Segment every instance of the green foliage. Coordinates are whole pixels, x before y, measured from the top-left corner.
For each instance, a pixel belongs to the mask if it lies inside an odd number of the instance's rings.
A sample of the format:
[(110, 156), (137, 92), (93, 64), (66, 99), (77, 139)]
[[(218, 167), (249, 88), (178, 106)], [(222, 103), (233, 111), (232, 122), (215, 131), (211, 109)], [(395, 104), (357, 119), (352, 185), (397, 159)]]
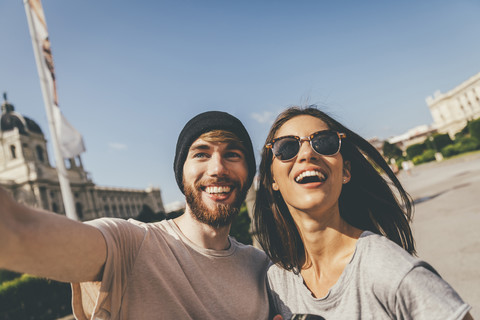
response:
[(415, 156), (412, 160), (412, 162), (416, 165), (423, 163), (429, 162), (435, 160), (435, 150), (427, 149), (429, 150), (425, 150), (421, 155)]
[(435, 151), (443, 149), (444, 147), (453, 143), (453, 142), (448, 134), (437, 134), (433, 136), (433, 146), (431, 149), (435, 150)]
[(391, 144), (387, 141), (385, 141), (382, 150), (383, 154), (386, 158), (391, 159), (397, 159), (401, 157), (402, 155), (402, 151), (399, 147), (394, 144)]
[(473, 137), (466, 137), (459, 139), (459, 140), (455, 145), (455, 146), (459, 152), (459, 153), (470, 152), (468, 151), (473, 151), (479, 148), (480, 145), (479, 140)]
[(459, 154), (467, 152), (476, 150), (480, 148), (480, 144), (479, 140), (473, 137), (464, 137), (457, 140), (456, 140), (455, 144), (444, 147), (441, 151), (443, 156), (446, 157), (450, 157)]
[(406, 152), (409, 160), (410, 158), (413, 162), (413, 160), (416, 156), (420, 156), (427, 148), (425, 144), (424, 143), (414, 144), (408, 147), (407, 146)]
[(21, 275), (22, 274), (11, 271), (2, 269), (0, 269), (0, 284), (7, 281), (12, 280), (21, 276)]
[(457, 140), (468, 135), (469, 135), (469, 126), (470, 122), (468, 122), (466, 126), (460, 131), (456, 133), (455, 134), (455, 140)]
[(396, 160), (397, 167), (398, 165), (399, 170), (402, 170), (402, 164), (404, 161), (408, 161), (405, 159), (407, 158), (401, 157)]
[(471, 137), (476, 138), (479, 142), (480, 140), (480, 118), (477, 119), (472, 121), (468, 124), (468, 129)]
[(434, 150), (428, 149), (430, 150), (425, 150), (422, 155), (424, 162), (429, 162), (435, 160), (435, 155), (436, 151)]
[(455, 147), (455, 145), (449, 145), (440, 150), (444, 158), (447, 158), (458, 154), (458, 152)]
[(238, 241), (245, 244), (252, 244), (252, 235), (250, 229), (251, 220), (248, 214), (248, 210), (246, 205), (244, 202), (241, 207), (238, 215), (233, 222), (231, 227), (230, 234), (232, 236)]
[(71, 306), (71, 290), (69, 284), (34, 277), (27, 275), (22, 276), (10, 281), (4, 282), (0, 287), (0, 319), (4, 320), (17, 319), (32, 319), (39, 320), (56, 319), (72, 313)]
[(162, 212), (159, 212), (155, 213), (149, 206), (145, 205), (143, 205), (142, 209), (136, 218), (136, 220), (141, 221), (147, 223), (160, 221), (165, 219), (166, 215)]
[(182, 215), (183, 213), (184, 215), (184, 209), (178, 209), (180, 210), (172, 211), (166, 214), (166, 218), (167, 220), (172, 219), (174, 219)]
[(423, 159), (421, 155), (417, 155), (419, 156), (415, 156), (412, 160), (413, 164), (416, 165), (423, 163)]

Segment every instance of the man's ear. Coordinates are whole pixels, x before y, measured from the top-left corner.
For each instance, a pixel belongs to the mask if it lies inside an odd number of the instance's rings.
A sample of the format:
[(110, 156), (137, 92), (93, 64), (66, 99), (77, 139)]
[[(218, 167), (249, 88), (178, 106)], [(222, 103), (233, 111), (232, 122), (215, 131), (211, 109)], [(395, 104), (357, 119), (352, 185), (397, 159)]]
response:
[(343, 171), (343, 184), (345, 184), (349, 182), (351, 178), (351, 166), (350, 161), (346, 160), (345, 162), (344, 160)]

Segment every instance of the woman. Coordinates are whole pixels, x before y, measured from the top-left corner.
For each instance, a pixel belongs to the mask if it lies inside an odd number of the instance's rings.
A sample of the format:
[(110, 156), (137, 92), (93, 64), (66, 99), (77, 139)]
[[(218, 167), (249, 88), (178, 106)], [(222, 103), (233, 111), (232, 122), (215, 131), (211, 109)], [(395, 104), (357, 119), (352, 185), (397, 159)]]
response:
[(430, 265), (413, 257), (416, 249), (409, 224), (412, 212), (412, 202), (395, 175), (379, 153), (365, 140), (313, 106), (304, 109), (292, 107), (280, 114), (269, 132), (260, 165), (260, 181), (255, 208), (255, 223), (259, 242), (275, 264), (267, 271), (274, 311), (289, 320), (294, 314), (314, 314), (330, 319), (470, 319), (469, 307)]

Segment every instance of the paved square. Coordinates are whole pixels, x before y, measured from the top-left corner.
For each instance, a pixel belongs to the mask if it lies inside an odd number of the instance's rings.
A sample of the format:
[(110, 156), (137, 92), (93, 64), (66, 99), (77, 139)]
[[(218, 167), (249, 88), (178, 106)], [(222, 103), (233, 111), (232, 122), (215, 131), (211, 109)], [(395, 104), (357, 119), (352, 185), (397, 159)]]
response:
[(428, 163), (413, 168), (410, 176), (401, 171), (399, 178), (406, 189), (416, 202), (413, 223), (413, 231), (417, 246), (418, 256), (432, 265), (446, 281), (452, 285), (464, 300), (472, 306), (471, 314), (476, 319), (480, 319), (480, 152), (436, 163)]

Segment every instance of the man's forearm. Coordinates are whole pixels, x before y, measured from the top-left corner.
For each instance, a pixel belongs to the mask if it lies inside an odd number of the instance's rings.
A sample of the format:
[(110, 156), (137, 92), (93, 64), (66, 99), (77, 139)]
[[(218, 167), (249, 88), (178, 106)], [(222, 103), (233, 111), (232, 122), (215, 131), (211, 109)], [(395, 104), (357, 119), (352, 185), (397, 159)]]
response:
[(69, 219), (64, 216), (17, 204), (4, 190), (0, 189), (0, 268), (36, 275), (67, 282), (79, 282), (99, 279), (106, 255), (106, 246), (105, 241), (99, 230), (91, 226)]

